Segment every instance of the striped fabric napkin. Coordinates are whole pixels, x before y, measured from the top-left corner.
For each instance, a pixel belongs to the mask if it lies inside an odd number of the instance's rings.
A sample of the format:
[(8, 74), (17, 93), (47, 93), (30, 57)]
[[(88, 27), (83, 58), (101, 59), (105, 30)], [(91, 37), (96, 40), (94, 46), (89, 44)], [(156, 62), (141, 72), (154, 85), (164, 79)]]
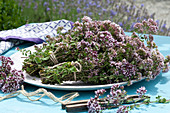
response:
[(52, 37), (57, 36), (57, 32), (56, 29), (60, 26), (64, 27), (63, 31), (61, 32), (66, 32), (73, 27), (71, 21), (66, 20), (62, 19), (64, 20), (53, 21), (51, 22), (37, 23), (27, 24), (16, 29), (8, 30), (4, 31), (0, 31), (0, 55), (14, 46), (18, 45), (24, 42), (25, 41), (33, 42), (38, 44), (44, 42), (46, 40), (46, 36), (49, 35)]

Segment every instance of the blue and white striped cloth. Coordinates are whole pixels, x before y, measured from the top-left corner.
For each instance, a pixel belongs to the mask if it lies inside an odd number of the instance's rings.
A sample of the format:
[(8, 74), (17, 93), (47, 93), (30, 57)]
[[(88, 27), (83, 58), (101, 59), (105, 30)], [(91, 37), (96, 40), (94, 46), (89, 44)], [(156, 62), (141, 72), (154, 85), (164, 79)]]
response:
[(56, 36), (57, 34), (57, 33), (56, 29), (60, 26), (64, 27), (63, 32), (66, 32), (73, 27), (71, 22), (67, 20), (59, 20), (57, 21), (47, 22), (41, 23), (27, 24), (16, 29), (8, 30), (4, 31), (0, 31), (0, 55), (14, 46), (15, 46), (25, 41), (28, 41), (36, 43), (41, 43), (45, 41), (46, 40), (46, 36), (49, 35), (52, 37)]

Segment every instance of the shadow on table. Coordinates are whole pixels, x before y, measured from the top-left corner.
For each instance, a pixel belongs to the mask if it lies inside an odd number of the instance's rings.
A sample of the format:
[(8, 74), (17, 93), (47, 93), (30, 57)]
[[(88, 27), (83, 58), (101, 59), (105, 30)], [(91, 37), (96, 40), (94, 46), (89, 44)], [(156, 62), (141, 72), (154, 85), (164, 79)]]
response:
[(134, 84), (130, 86), (126, 86), (125, 89), (128, 93), (129, 94), (135, 94), (137, 89), (141, 87), (141, 86), (145, 86), (147, 90), (147, 94), (153, 95), (153, 96), (158, 94), (158, 87), (156, 87), (156, 85), (161, 84), (166, 84), (169, 80), (167, 76), (165, 76), (165, 73), (161, 73), (153, 80), (147, 81), (145, 80), (135, 83)]

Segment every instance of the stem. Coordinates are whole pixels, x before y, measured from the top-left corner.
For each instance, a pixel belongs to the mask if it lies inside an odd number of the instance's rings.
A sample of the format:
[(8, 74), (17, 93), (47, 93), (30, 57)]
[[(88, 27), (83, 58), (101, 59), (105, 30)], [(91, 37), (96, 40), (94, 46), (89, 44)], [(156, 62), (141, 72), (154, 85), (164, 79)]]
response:
[[(131, 105), (125, 105), (127, 106), (129, 106), (131, 109), (131, 106), (135, 106), (133, 107), (139, 106), (144, 104), (149, 105), (151, 103), (160, 103), (162, 102), (154, 101), (149, 101), (151, 102), (146, 103), (148, 102), (135, 103)], [(168, 101), (167, 99), (165, 103), (169, 103), (170, 102), (170, 98)], [(125, 106), (124, 105), (120, 105), (119, 107), (121, 106)], [(147, 99), (147, 98), (146, 97), (146, 99)]]

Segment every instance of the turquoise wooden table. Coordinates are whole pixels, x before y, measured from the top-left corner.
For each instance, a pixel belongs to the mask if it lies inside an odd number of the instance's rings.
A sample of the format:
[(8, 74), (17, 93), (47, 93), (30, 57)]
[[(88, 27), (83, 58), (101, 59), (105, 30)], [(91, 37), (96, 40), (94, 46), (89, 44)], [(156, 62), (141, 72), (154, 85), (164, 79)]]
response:
[[(4, 100), (0, 102), (0, 113), (66, 113), (66, 111), (61, 109), (61, 105), (60, 103), (56, 103), (51, 100), (47, 97), (44, 97), (39, 101), (32, 102), (22, 95), (17, 96), (17, 97)], [(170, 71), (166, 73), (160, 74), (156, 79), (148, 82), (144, 80), (134, 84), (130, 86), (125, 86), (125, 90), (130, 94), (136, 94), (136, 89), (140, 88), (141, 86), (145, 86), (147, 90), (147, 95), (151, 96), (151, 100), (155, 100), (155, 97), (159, 95), (168, 99), (170, 99)], [(142, 105), (139, 109), (135, 109), (130, 112), (133, 113), (170, 113), (170, 103), (168, 104), (158, 104)], [(158, 48), (163, 55), (165, 56), (169, 54), (170, 54), (170, 37), (162, 36), (154, 36), (154, 40), (158, 46)], [(74, 99), (75, 100), (89, 99), (90, 97), (94, 97), (94, 91), (79, 91), (79, 96)], [(56, 97), (60, 97), (67, 93), (74, 92), (72, 91), (52, 90), (48, 89), (47, 90), (53, 93)], [(31, 92), (37, 90), (39, 87), (31, 85), (25, 83), (24, 85), (26, 91)], [(17, 47), (14, 47), (7, 52), (2, 55), (6, 56), (10, 56), (16, 52), (18, 52), (14, 49)], [(20, 48), (24, 48), (29, 46), (33, 44), (31, 43), (25, 43), (19, 46)], [(117, 109), (110, 109), (112, 110), (107, 110), (103, 112), (105, 113), (112, 113), (116, 112)], [(5, 94), (0, 91), (0, 96), (3, 96), (7, 94)], [(108, 89), (106, 95), (110, 92)], [(130, 35), (130, 32), (125, 34)]]

